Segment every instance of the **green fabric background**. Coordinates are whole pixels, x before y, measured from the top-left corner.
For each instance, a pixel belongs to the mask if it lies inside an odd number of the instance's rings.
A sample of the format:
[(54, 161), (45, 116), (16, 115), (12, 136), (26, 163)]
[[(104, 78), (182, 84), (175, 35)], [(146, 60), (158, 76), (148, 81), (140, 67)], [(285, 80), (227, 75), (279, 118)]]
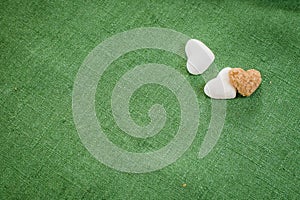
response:
[[(0, 142), (0, 199), (300, 199), (300, 91), (299, 74), (300, 54), (300, 4), (298, 0), (284, 1), (259, 0), (201, 1), (32, 1), (1, 0), (0, 5)], [(204, 80), (199, 76), (189, 76), (185, 69), (185, 60), (168, 53), (155, 50), (142, 50), (124, 55), (110, 66), (101, 79), (96, 96), (98, 118), (109, 138), (119, 146), (130, 151), (140, 152), (157, 149), (166, 144), (173, 136), (179, 120), (178, 114), (180, 110), (175, 97), (170, 91), (156, 85), (147, 85), (136, 92), (130, 105), (130, 111), (137, 124), (148, 124), (147, 109), (155, 103), (164, 104), (169, 115), (168, 122), (162, 132), (148, 141), (130, 137), (118, 129), (111, 114), (110, 103), (110, 92), (118, 78), (128, 70), (138, 64), (152, 62), (163, 63), (174, 67), (185, 76), (197, 93), (201, 111), (199, 130), (192, 146), (178, 161), (159, 171), (143, 174), (122, 173), (107, 167), (98, 161), (85, 149), (78, 136), (72, 117), (72, 88), (78, 69), (89, 52), (105, 39), (117, 33), (140, 27), (160, 27), (169, 28), (201, 40), (209, 46), (215, 54), (216, 58), (215, 62), (219, 70), (225, 67), (242, 67), (246, 69), (255, 68), (261, 71), (263, 80), (259, 89), (249, 98), (238, 98), (228, 101), (226, 119), (221, 137), (212, 152), (202, 160), (197, 159), (197, 154), (209, 122), (210, 112), (210, 101), (203, 93)], [(183, 183), (188, 184), (184, 189)]]

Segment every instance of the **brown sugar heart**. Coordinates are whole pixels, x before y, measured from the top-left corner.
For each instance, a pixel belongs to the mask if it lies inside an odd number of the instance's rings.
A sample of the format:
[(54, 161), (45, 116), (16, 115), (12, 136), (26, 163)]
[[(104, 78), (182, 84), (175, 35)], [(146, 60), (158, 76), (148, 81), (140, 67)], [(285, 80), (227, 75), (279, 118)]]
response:
[(261, 75), (259, 71), (252, 69), (246, 71), (240, 68), (232, 68), (229, 72), (229, 76), (230, 82), (237, 90), (241, 95), (246, 96), (250, 96), (259, 86), (261, 82)]

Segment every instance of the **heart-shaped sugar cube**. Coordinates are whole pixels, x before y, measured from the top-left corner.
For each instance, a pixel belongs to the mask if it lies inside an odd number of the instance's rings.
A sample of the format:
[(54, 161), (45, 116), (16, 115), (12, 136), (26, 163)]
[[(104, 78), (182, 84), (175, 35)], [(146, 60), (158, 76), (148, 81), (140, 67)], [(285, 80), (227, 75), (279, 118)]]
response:
[(246, 71), (240, 68), (232, 68), (229, 72), (230, 83), (234, 86), (241, 95), (246, 96), (250, 96), (259, 86), (261, 82), (261, 75), (259, 71), (252, 69)]
[(204, 90), (205, 94), (211, 98), (216, 99), (231, 99), (236, 97), (236, 89), (230, 84), (229, 75), (229, 71), (232, 69), (228, 67), (223, 69), (218, 73), (217, 77), (207, 82), (204, 88)]
[(196, 75), (201, 74), (211, 65), (214, 60), (215, 57), (211, 50), (203, 43), (201, 41), (194, 39), (190, 39), (187, 43), (185, 47), (185, 51), (187, 56), (187, 69), (191, 74)]

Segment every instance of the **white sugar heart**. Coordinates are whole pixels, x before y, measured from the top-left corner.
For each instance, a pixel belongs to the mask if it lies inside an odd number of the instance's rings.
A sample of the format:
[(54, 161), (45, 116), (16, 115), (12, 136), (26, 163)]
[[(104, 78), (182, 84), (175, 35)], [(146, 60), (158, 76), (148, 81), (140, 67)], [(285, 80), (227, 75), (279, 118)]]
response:
[(204, 88), (204, 91), (206, 95), (214, 99), (231, 99), (236, 97), (236, 89), (230, 83), (229, 75), (229, 71), (232, 69), (228, 67), (223, 69), (222, 69), (217, 76), (217, 77), (207, 82)]
[(201, 74), (211, 65), (215, 58), (214, 54), (213, 53), (205, 44), (198, 40), (194, 39), (190, 39), (187, 43), (185, 47), (185, 51), (187, 56), (187, 69), (191, 74), (196, 75)]

